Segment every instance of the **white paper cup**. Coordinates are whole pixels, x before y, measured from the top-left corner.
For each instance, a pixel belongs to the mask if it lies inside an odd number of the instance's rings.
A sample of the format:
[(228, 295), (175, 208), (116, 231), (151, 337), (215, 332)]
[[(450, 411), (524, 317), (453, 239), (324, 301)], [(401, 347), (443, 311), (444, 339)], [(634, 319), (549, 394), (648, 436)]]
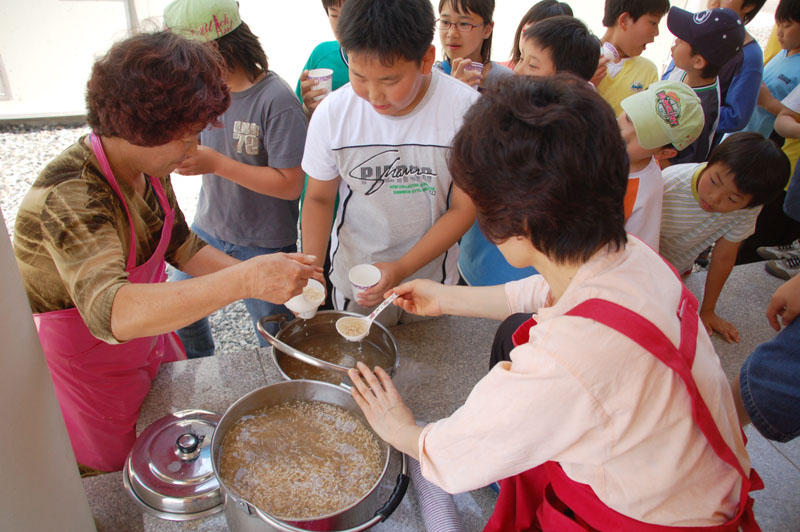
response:
[(325, 296), (325, 289), (323, 285), (314, 279), (309, 279), (308, 283), (301, 294), (293, 297), (285, 303), (286, 307), (297, 315), (300, 319), (310, 319), (314, 317), (319, 306), (324, 302)]
[(465, 71), (473, 71), (478, 73), (481, 74), (484, 66), (484, 64), (480, 62), (472, 62), (470, 65), (466, 65), (464, 68)]
[(326, 93), (315, 97), (315, 101), (318, 101), (324, 98), (332, 89), (332, 82), (333, 70), (327, 68), (311, 69), (308, 74), (309, 79), (315, 80), (314, 90), (326, 89)]
[(354, 298), (358, 298), (361, 292), (376, 285), (380, 281), (381, 275), (381, 271), (375, 266), (371, 264), (360, 264), (351, 268), (349, 272), (349, 279), (352, 285)]

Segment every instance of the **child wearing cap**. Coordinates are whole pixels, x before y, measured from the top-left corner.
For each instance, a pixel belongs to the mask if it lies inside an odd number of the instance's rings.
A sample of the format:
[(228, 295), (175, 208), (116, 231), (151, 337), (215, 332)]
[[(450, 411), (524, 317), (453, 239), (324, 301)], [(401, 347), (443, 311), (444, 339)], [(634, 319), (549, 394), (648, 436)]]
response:
[(613, 53), (614, 59), (606, 64), (606, 73), (594, 79), (598, 92), (614, 109), (616, 116), (621, 114), (620, 102), (630, 95), (645, 89), (652, 83), (658, 80), (658, 72), (654, 63), (640, 56), (648, 44), (652, 43), (659, 33), (658, 26), (662, 18), (670, 8), (669, 0), (605, 0), (603, 24), (607, 29), (602, 39), (604, 47)]
[[(738, 131), (747, 125), (755, 109), (763, 75), (764, 58), (761, 47), (756, 39), (745, 28), (745, 39), (741, 50), (722, 67), (718, 75), (721, 101), (720, 116), (716, 133), (712, 141), (712, 148), (720, 143), (724, 134)], [(745, 26), (753, 20), (767, 0), (708, 0), (707, 9), (726, 7), (735, 11)]]
[[(596, 68), (600, 53), (600, 43), (583, 22), (571, 16), (563, 15), (548, 18), (535, 23), (524, 31), (520, 44), (521, 56), (514, 69), (515, 75), (551, 76), (561, 72), (572, 73), (588, 82)], [(458, 265), (462, 282), (472, 286), (491, 286), (528, 277), (537, 273), (532, 267), (516, 268), (509, 263), (495, 244), (489, 241), (475, 222), (461, 240)]]
[[(166, 27), (191, 39), (215, 43), (228, 68), (226, 82), (231, 91), (231, 105), (221, 117), (223, 128), (208, 128), (201, 133), (197, 153), (183, 160), (175, 171), (185, 175), (203, 174), (197, 209), (192, 228), (206, 242), (232, 256), (241, 260), (265, 254), (296, 251), (298, 206), (297, 200), (303, 187), (303, 173), (300, 167), (306, 132), (306, 119), (300, 104), (290, 87), (276, 74), (268, 69), (267, 59), (258, 39), (241, 19), (236, 0), (175, 0), (164, 9), (164, 22)], [(207, 318), (177, 331), (190, 357), (211, 356), (214, 352), (214, 341)], [(255, 325), (261, 317), (281, 313), (292, 315), (284, 306), (248, 298), (244, 302)], [(188, 279), (191, 275), (177, 270), (172, 280)], [(262, 346), (268, 345), (260, 335), (255, 333)]]
[[(433, 68), (436, 53), (433, 44), (435, 18), (430, 0), (346, 0), (338, 24), (338, 37), (349, 63), (351, 83), (323, 99), (311, 118), (302, 166), (310, 178), (303, 207), (302, 247), (322, 265), (326, 246), (331, 238), (331, 267), (328, 273), (333, 285), (334, 308), (366, 314), (382, 301), (385, 292), (406, 279), (424, 278), (455, 285), (457, 281), (458, 240), (474, 222), (474, 206), (466, 194), (454, 184), (447, 163), (452, 140), (467, 110), (481, 96), (473, 88)], [(374, 264), (382, 273), (376, 286), (355, 294), (348, 277), (350, 268), (363, 263)], [(389, 307), (377, 317), (382, 323), (392, 325), (407, 317), (399, 307)], [(342, 201), (334, 208), (337, 191)]]
[(789, 178), (789, 162), (786, 156), (774, 143), (757, 133), (739, 132), (729, 136), (711, 152), (708, 163), (674, 165), (663, 170), (664, 182), (664, 194), (661, 227), (660, 252), (679, 272), (688, 275), (697, 256), (714, 243), (709, 264), (702, 303), (699, 311), (700, 317), (709, 334), (717, 330), (727, 342), (740, 340), (735, 326), (715, 314), (716, 302), (735, 262), (740, 243), (754, 232), (756, 219), (763, 205), (779, 194)]
[(623, 113), (617, 118), (622, 136), (625, 141), (630, 164), (630, 171), (624, 204), (626, 232), (637, 236), (658, 252), (659, 246), (663, 191), (662, 173), (658, 161), (672, 157), (692, 143), (703, 129), (704, 119), (700, 98), (685, 84), (674, 81), (658, 81), (646, 90), (631, 96), (621, 102)]
[(707, 159), (720, 114), (720, 95), (718, 77), (719, 70), (740, 51), (744, 41), (745, 32), (744, 27), (735, 11), (725, 8), (716, 8), (696, 13), (692, 13), (673, 6), (667, 16), (667, 26), (676, 38), (672, 50), (672, 63), (661, 79), (682, 81), (691, 87), (701, 99), (705, 117), (705, 127), (696, 141), (669, 160), (669, 164), (700, 163)]

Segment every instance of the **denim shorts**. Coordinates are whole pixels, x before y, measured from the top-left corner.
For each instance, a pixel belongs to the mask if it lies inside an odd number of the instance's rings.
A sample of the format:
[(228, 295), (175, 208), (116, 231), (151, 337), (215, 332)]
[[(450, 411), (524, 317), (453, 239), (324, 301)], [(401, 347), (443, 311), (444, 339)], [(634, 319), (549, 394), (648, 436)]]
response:
[(780, 442), (787, 442), (800, 435), (800, 318), (796, 318), (773, 339), (758, 346), (746, 359), (740, 371), (740, 392), (746, 410), (754, 426), (765, 438)]

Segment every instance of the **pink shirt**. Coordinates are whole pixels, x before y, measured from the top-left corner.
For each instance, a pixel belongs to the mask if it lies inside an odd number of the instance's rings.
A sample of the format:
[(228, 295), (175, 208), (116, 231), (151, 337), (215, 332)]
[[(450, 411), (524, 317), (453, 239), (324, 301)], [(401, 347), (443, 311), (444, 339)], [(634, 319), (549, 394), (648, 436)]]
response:
[[(475, 489), (554, 459), (571, 479), (590, 485), (602, 502), (622, 514), (649, 523), (677, 526), (703, 526), (723, 523), (735, 515), (741, 481), (737, 472), (717, 457), (692, 419), (689, 397), (679, 377), (648, 352), (623, 335), (593, 321), (563, 315), (579, 303), (590, 298), (602, 298), (623, 305), (655, 323), (677, 347), (681, 328), (676, 313), (681, 291), (680, 281), (656, 253), (635, 238), (630, 238), (626, 249), (618, 252), (599, 251), (578, 273), (555, 306), (543, 308), (550, 289), (540, 275), (505, 284), (510, 312), (534, 312), (538, 325), (531, 329), (530, 342), (513, 349), (510, 363), (497, 364), (473, 389), (464, 405), (448, 418), (426, 426), (419, 441), (422, 472), (426, 478), (453, 493)], [(750, 462), (743, 443), (728, 382), (704, 327), (699, 328), (693, 375), (723, 437), (749, 474)]]

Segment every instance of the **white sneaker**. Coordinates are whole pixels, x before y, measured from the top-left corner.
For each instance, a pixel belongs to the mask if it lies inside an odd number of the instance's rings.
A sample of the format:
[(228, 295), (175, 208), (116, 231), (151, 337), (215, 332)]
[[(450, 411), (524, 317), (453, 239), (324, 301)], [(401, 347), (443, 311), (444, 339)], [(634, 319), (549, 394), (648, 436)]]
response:
[(761, 257), (765, 259), (771, 259), (775, 260), (792, 258), (796, 257), (800, 257), (800, 238), (790, 244), (775, 246), (763, 246), (757, 248), (756, 253)]
[(766, 271), (772, 275), (785, 280), (788, 280), (795, 276), (800, 270), (800, 257), (792, 257), (792, 258), (777, 260), (771, 260), (766, 262), (765, 267)]

